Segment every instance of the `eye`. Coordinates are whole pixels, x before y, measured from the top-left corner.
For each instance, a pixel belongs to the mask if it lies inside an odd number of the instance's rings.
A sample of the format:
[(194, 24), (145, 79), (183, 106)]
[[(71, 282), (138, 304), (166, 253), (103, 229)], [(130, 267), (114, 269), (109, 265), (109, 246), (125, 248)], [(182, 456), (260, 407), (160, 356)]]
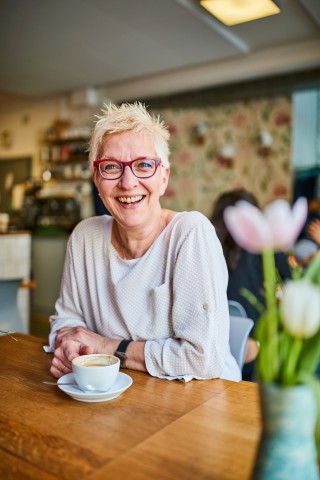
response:
[(145, 171), (148, 170), (152, 170), (154, 167), (154, 161), (150, 159), (142, 159), (140, 160), (136, 160), (138, 161), (134, 163), (134, 168)]
[(121, 165), (118, 164), (118, 163), (111, 161), (105, 161), (107, 162), (102, 162), (100, 165), (101, 171), (111, 174), (114, 173), (118, 173), (120, 170), (121, 172)]

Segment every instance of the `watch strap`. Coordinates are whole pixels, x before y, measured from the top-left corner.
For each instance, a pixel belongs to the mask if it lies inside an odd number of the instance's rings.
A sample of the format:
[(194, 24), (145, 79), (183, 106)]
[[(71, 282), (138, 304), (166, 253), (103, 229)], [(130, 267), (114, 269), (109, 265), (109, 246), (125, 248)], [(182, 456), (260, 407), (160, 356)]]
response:
[(129, 344), (132, 340), (131, 339), (129, 340), (122, 340), (118, 346), (116, 351), (119, 352), (125, 353)]
[(127, 361), (126, 351), (129, 344), (132, 340), (122, 340), (118, 346), (118, 347), (114, 355), (118, 358), (120, 359), (120, 367), (122, 368), (126, 368), (126, 359)]

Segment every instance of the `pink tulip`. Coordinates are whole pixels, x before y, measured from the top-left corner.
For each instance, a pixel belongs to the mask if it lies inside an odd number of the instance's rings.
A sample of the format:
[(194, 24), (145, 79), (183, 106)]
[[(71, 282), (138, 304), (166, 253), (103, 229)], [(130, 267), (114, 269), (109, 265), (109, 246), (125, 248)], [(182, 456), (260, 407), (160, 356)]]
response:
[(277, 200), (268, 205), (263, 212), (256, 207), (245, 201), (240, 201), (234, 206), (227, 207), (224, 214), (224, 220), (229, 231), (236, 242), (243, 248), (252, 253), (261, 253), (265, 250), (270, 249), (277, 251), (281, 250), (286, 251), (293, 245), (306, 220), (307, 214), (307, 200), (304, 198), (298, 198), (291, 210), (288, 202), (281, 200)]

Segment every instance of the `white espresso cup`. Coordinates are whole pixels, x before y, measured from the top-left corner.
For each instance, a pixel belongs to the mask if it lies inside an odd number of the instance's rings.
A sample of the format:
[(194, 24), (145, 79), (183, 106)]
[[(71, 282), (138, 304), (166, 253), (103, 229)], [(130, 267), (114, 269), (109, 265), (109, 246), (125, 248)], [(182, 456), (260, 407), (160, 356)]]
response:
[(90, 354), (88, 355), (84, 355), (77, 357), (72, 360), (72, 369), (76, 382), (81, 389), (84, 390), (101, 392), (106, 391), (113, 385), (118, 375), (120, 367), (120, 359), (112, 355), (102, 354)]

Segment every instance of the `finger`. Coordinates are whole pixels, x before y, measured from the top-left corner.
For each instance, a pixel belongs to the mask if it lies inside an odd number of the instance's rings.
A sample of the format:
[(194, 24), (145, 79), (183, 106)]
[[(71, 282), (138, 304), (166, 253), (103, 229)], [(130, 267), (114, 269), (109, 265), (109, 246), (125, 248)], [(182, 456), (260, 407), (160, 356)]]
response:
[(52, 364), (50, 370), (53, 375), (57, 378), (59, 378), (64, 375), (71, 372), (71, 369), (62, 362), (59, 358), (55, 357), (54, 357), (52, 361)]
[(59, 329), (56, 335), (55, 342), (55, 346), (57, 347), (61, 345), (63, 339), (73, 331), (72, 327), (64, 327), (60, 329)]
[(53, 365), (54, 365), (58, 368), (62, 369), (62, 366), (66, 366), (70, 371), (72, 367), (71, 361), (69, 358), (68, 353), (65, 348), (60, 347), (56, 349), (54, 353), (54, 357), (52, 361)]
[(62, 369), (55, 367), (57, 366), (51, 365), (50, 371), (51, 373), (55, 378), (59, 378), (63, 376), (68, 373), (70, 373), (70, 370), (69, 372), (65, 366), (65, 369), (62, 368)]
[(63, 364), (61, 370), (62, 373), (65, 374), (70, 373), (70, 368), (66, 366)]
[(82, 353), (81, 352), (82, 344), (78, 341), (67, 341), (62, 343), (62, 345), (55, 350), (55, 355), (64, 365), (70, 369), (70, 372), (72, 369), (72, 360), (76, 357), (80, 356)]
[(56, 378), (59, 378), (63, 376), (63, 373), (58, 369), (52, 365), (51, 365), (50, 369), (50, 373)]
[(69, 362), (65, 361), (67, 360), (56, 355), (55, 354), (52, 360), (52, 365), (57, 369), (65, 373), (64, 371), (67, 369), (70, 369), (71, 366)]
[(79, 355), (86, 355), (94, 353), (94, 349), (91, 347), (87, 345), (84, 345), (80, 344)]
[(78, 326), (76, 327), (64, 327), (60, 329), (57, 333), (55, 342), (57, 347), (61, 345), (63, 342), (70, 341), (76, 341), (84, 343), (84, 339), (89, 335), (91, 334), (92, 336), (92, 333), (89, 334), (89, 331), (82, 327)]

